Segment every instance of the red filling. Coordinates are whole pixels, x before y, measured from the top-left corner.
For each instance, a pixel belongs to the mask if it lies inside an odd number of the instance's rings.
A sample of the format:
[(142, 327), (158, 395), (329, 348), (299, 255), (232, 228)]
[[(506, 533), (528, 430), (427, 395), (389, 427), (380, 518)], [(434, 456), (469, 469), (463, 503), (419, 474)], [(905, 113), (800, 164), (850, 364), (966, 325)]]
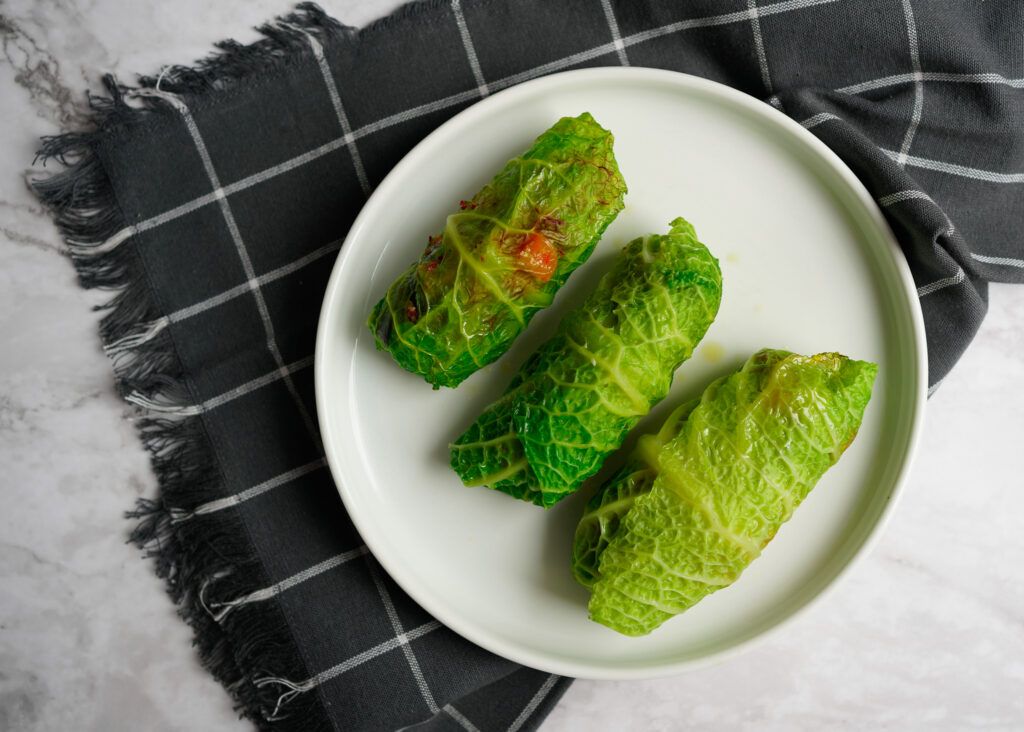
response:
[(531, 232), (525, 238), (516, 253), (516, 257), (518, 261), (520, 270), (530, 273), (543, 282), (549, 281), (556, 269), (558, 262), (558, 251), (541, 233)]

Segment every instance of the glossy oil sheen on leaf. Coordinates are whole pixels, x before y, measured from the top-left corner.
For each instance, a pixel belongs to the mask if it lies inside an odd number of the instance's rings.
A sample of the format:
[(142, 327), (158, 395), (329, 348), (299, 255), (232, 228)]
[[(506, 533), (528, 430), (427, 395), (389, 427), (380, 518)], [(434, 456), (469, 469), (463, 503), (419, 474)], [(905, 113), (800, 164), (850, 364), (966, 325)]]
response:
[(420, 259), (398, 277), (372, 311), (368, 321), (378, 349), (389, 351), (397, 363), (437, 387), (455, 387), (474, 372), (503, 355), (536, 312), (548, 306), (569, 275), (589, 257), (604, 231), (622, 209), (626, 186), (613, 155), (613, 135), (586, 113), (574, 118), (563, 118), (539, 137), (528, 151), (507, 163), (494, 179), (470, 200), (460, 202), (460, 211), (449, 216), (442, 233), (430, 239)]
[(621, 444), (629, 430), (669, 391), (675, 370), (689, 356), (716, 316), (721, 297), (721, 275), (717, 261), (697, 238), (692, 226), (681, 218), (672, 222), (669, 234), (644, 237), (629, 243), (584, 303), (563, 318), (555, 335), (526, 361), (502, 398), (490, 406), (452, 446), (451, 465), (466, 485), (486, 485), (547, 508), (574, 492)]
[(715, 591), (733, 583), (794, 512), (828, 468), (835, 464), (857, 434), (873, 385), (878, 366), (830, 352), (807, 357), (777, 350), (763, 350), (752, 356), (740, 370), (711, 384), (699, 400), (676, 409), (659, 433), (642, 438), (630, 460), (589, 502), (574, 539), (573, 571), (578, 580), (593, 591), (588, 608), (592, 619), (626, 635), (644, 635)]

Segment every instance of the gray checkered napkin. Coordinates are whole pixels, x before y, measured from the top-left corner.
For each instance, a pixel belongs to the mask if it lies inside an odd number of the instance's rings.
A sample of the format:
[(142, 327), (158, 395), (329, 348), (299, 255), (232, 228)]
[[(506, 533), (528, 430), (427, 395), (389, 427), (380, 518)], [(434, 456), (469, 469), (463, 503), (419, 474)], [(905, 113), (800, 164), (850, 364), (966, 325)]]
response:
[(546, 73), (585, 66), (632, 65), (672, 69), (711, 78), (762, 98), (813, 131), (850, 165), (881, 205), (910, 262), (927, 325), (931, 386), (937, 387), (972, 338), (986, 310), (988, 281), (1024, 282), (1024, 5), (1013, 0), (963, 3), (897, 0), (434, 0), (409, 6), (361, 31), (341, 26), (311, 4), (261, 29), (264, 39), (250, 46), (224, 42), (215, 56), (191, 68), (173, 67), (126, 88), (107, 78), (106, 94), (93, 98), (94, 128), (44, 140), (41, 153), (68, 166), (34, 185), (53, 209), (84, 286), (115, 290), (100, 329), (124, 397), (140, 409), (138, 424), (160, 482), (160, 497), (139, 507), (135, 540), (150, 550), (195, 635), (202, 661), (233, 695), (241, 712), (262, 727), (291, 730), (421, 729), (534, 730), (571, 682), (491, 656), (448, 630), (412, 602), (376, 564), (345, 515), (325, 464), (316, 429), (311, 368), (316, 314), (339, 242), (374, 185), (430, 130), (482, 97)]

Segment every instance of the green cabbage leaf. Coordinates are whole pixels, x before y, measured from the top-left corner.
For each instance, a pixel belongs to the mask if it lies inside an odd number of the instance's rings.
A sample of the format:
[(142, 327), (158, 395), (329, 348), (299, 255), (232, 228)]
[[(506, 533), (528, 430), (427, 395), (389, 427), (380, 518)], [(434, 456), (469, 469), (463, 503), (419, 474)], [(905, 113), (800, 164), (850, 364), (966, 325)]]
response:
[(451, 465), (466, 485), (485, 485), (548, 508), (575, 491), (585, 479), (593, 475), (641, 418), (669, 392), (675, 370), (691, 353), (717, 315), (721, 297), (721, 275), (718, 263), (685, 220), (678, 217), (667, 234), (639, 238), (628, 244), (585, 302), (562, 319), (555, 335), (525, 362), (503, 396), (489, 407), (451, 447)]
[(644, 635), (715, 591), (734, 583), (789, 518), (829, 467), (836, 463), (857, 434), (877, 373), (877, 365), (829, 352), (808, 357), (777, 350), (763, 350), (752, 356), (740, 370), (711, 384), (699, 400), (679, 407), (656, 435), (642, 437), (629, 461), (588, 503), (574, 539), (573, 572), (579, 581), (591, 589), (590, 618), (628, 636)]
[(613, 135), (598, 124), (589, 113), (562, 119), (540, 136), (526, 153), (508, 162), (489, 184), (447, 218), (443, 232), (430, 238), (422, 256), (394, 281), (367, 319), (378, 349), (388, 351), (402, 368), (420, 375), (435, 387), (455, 387), (471, 374), (504, 354), (537, 311), (547, 307), (573, 271), (587, 260), (604, 231), (622, 209), (626, 187), (613, 154)]

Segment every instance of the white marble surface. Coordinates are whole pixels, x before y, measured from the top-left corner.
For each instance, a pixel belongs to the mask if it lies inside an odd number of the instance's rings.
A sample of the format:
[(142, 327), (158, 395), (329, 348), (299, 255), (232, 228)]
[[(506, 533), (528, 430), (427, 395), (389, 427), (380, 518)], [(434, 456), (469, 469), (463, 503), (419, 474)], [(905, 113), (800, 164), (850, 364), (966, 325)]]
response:
[[(123, 541), (128, 524), (120, 515), (137, 495), (152, 493), (155, 480), (112, 386), (109, 365), (100, 350), (91, 306), (104, 298), (77, 287), (70, 264), (59, 253), (57, 232), (23, 185), (37, 138), (80, 119), (84, 88), (96, 86), (99, 71), (112, 70), (124, 78), (204, 55), (212, 42), (229, 35), (252, 41), (250, 27), (289, 7), (287, 0), (136, 2), (121, 0), (0, 0), (0, 453), (0, 730), (127, 730), (244, 729), (218, 685), (198, 666), (189, 636), (148, 565)], [(907, 493), (878, 545), (823, 602), (762, 645), (730, 661), (682, 676), (645, 682), (575, 684), (545, 724), (545, 730), (715, 730), (1024, 728), (1024, 463), (1024, 288), (993, 287), (990, 316), (966, 357), (931, 401), (920, 458)], [(327, 11), (356, 26), (396, 6), (395, 0), (326, 0)]]

